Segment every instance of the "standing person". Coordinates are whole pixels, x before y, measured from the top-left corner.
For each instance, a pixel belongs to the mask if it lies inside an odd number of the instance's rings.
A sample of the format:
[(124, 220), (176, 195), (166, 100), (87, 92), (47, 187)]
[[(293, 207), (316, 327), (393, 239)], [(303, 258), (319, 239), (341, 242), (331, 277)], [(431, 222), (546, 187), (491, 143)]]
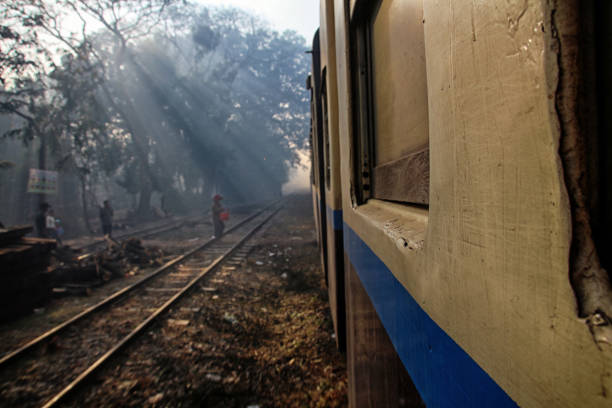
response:
[(49, 203), (44, 202), (40, 204), (39, 211), (35, 218), (35, 225), (37, 236), (41, 238), (48, 238), (46, 225), (47, 221), (47, 213), (50, 207)]
[(53, 208), (49, 207), (46, 213), (46, 220), (45, 224), (46, 230), (46, 236), (54, 239), (57, 241), (58, 245), (62, 246), (63, 245), (60, 237), (58, 233), (58, 229), (56, 224), (56, 220)]
[(224, 198), (218, 194), (213, 197), (213, 204), (211, 210), (212, 218), (214, 229), (214, 237), (219, 238), (222, 236), (224, 228), (224, 224), (221, 218), (221, 214), (224, 212), (224, 208), (221, 206), (220, 201)]
[(100, 209), (100, 217), (102, 228), (103, 235), (108, 235), (109, 239), (112, 237), (112, 226), (113, 216), (114, 212), (110, 204), (109, 200), (105, 200), (103, 205)]

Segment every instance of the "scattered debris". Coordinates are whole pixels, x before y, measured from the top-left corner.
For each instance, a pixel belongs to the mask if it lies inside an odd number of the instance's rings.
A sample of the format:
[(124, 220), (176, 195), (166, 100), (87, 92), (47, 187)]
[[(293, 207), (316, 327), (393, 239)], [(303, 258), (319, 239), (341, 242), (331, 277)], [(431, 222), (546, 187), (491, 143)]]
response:
[(205, 378), (208, 380), (215, 382), (220, 382), (222, 378), (220, 375), (211, 373), (207, 373)]
[(237, 324), (238, 322), (235, 316), (226, 312), (225, 313), (223, 317), (224, 320), (232, 324)]
[(260, 266), (264, 265), (264, 262), (258, 261), (254, 262), (256, 263), (256, 265)]
[(182, 311), (188, 312), (192, 312), (196, 313), (200, 311), (200, 308), (194, 308), (188, 307), (190, 308), (182, 307), (179, 309)]
[(182, 320), (168, 319), (168, 324), (174, 326), (185, 326), (189, 325), (190, 321), (188, 320)]
[(52, 294), (56, 296), (76, 295), (79, 296), (89, 296), (92, 292), (92, 284), (82, 284), (68, 283), (61, 287), (56, 287), (52, 288)]
[(61, 251), (54, 253), (59, 263), (55, 266), (54, 275), (56, 283), (70, 282), (89, 283), (89, 287), (94, 287), (105, 281), (126, 276), (133, 276), (139, 273), (141, 267), (161, 266), (164, 262), (164, 252), (155, 248), (145, 248), (140, 240), (136, 238), (131, 238), (119, 244), (109, 239), (109, 245), (104, 251), (86, 256), (68, 247), (63, 247)]
[(159, 402), (163, 399), (164, 395), (163, 393), (159, 393), (149, 398), (147, 401), (150, 404), (155, 404)]
[(120, 383), (118, 387), (121, 390), (125, 390), (123, 391), (128, 392), (134, 388), (138, 383), (138, 381), (136, 380), (131, 380), (127, 381), (124, 381)]

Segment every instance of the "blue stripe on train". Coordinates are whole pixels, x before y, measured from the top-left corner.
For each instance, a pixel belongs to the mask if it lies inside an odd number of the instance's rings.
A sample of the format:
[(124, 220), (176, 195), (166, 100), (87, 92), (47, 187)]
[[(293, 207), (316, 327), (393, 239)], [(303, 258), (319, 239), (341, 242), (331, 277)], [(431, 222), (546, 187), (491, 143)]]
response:
[(517, 407), (516, 403), (510, 398), (476, 362), (437, 325), (419, 305), (385, 265), (346, 223), (344, 229), (344, 248), (372, 302), (396, 350), (427, 406), (455, 408), (466, 407)]
[(343, 219), (342, 210), (334, 210), (327, 206), (327, 218), (330, 222), (334, 231), (341, 230), (343, 229)]

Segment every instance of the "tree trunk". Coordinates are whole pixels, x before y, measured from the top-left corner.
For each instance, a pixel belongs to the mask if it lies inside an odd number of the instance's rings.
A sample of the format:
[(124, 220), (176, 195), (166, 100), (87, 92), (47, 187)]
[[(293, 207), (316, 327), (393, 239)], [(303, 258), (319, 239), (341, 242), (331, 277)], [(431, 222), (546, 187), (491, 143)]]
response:
[(13, 218), (16, 223), (24, 223), (33, 224), (35, 215), (38, 210), (37, 206), (38, 204), (37, 200), (33, 200), (32, 194), (27, 193), (27, 187), (29, 180), (29, 169), (32, 164), (32, 149), (27, 148), (23, 156), (23, 160), (19, 167), (19, 183), (16, 195), (11, 198), (21, 205), (13, 206)]
[[(41, 132), (40, 136), (41, 144), (40, 143), (38, 162), (38, 168), (41, 170), (46, 170), (46, 137)], [(39, 208), (46, 200), (46, 194), (38, 193), (38, 204)]]
[(144, 176), (141, 180), (141, 185), (138, 208), (136, 213), (136, 217), (141, 219), (145, 219), (150, 217), (151, 212), (150, 201), (151, 201), (152, 189), (151, 183), (148, 177)]
[(81, 176), (79, 177), (81, 184), (81, 197), (83, 216), (84, 223), (89, 233), (93, 234), (93, 229), (90, 223), (88, 215), (87, 196), (87, 192), (86, 187), (87, 185), (86, 180), (86, 176)]

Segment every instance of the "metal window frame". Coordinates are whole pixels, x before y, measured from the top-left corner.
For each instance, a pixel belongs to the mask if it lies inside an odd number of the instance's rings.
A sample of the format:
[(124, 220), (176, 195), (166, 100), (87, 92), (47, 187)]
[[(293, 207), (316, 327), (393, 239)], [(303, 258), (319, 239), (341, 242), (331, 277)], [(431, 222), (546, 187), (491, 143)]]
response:
[(355, 196), (358, 204), (362, 204), (372, 197), (372, 172), (374, 164), (375, 152), (374, 140), (376, 127), (374, 109), (374, 92), (372, 46), (371, 35), (372, 27), (383, 0), (367, 1), (363, 0), (356, 2), (350, 21), (350, 43), (351, 63), (354, 68), (351, 79), (354, 91), (353, 106), (353, 120), (354, 138), (353, 142), (354, 176), (356, 183)]
[[(428, 207), (429, 203), (429, 145), (405, 156), (390, 164), (376, 165), (376, 112), (374, 72), (375, 68), (373, 52), (372, 29), (382, 4), (383, 0), (357, 0), (352, 11), (349, 28), (351, 64), (354, 68), (351, 73), (351, 80), (353, 91), (352, 109), (353, 113), (353, 178), (354, 182), (353, 197), (357, 205), (364, 204), (368, 199), (373, 198), (405, 204)], [(405, 180), (405, 183), (390, 182), (388, 180)]]

